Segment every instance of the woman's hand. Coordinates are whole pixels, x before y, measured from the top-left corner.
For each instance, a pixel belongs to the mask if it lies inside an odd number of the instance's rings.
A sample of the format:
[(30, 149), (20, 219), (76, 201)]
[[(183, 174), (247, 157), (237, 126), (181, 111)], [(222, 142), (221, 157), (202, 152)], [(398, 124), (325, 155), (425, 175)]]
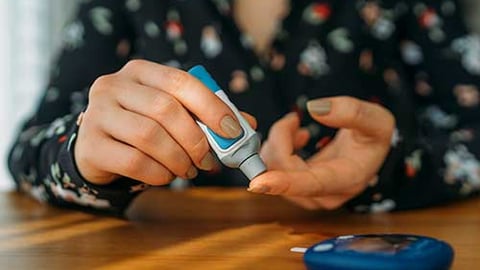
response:
[(132, 60), (118, 72), (98, 78), (91, 87), (88, 107), (83, 116), (74, 150), (76, 163), (81, 175), (89, 181), (96, 184), (108, 184), (120, 176), (124, 176), (154, 185), (167, 184), (177, 176), (187, 179), (193, 178), (198, 174), (197, 167), (204, 170), (211, 170), (216, 164), (205, 136), (194, 120), (194, 116), (203, 122), (219, 135), (229, 138), (238, 137), (242, 132), (235, 116), (227, 106), (199, 81), (184, 71), (141, 60)]
[(325, 125), (340, 128), (335, 137), (327, 146), (307, 160), (300, 158), (295, 152), (305, 146), (309, 139), (309, 134), (307, 130), (300, 128), (298, 116), (294, 113), (290, 113), (273, 125), (268, 137), (261, 150), (261, 155), (270, 170), (251, 181), (249, 191), (260, 193), (282, 195), (308, 209), (335, 209), (365, 189), (369, 182), (374, 179), (389, 150), (395, 123), (392, 114), (381, 106), (349, 97), (334, 97), (308, 101), (307, 107), (313, 119)]

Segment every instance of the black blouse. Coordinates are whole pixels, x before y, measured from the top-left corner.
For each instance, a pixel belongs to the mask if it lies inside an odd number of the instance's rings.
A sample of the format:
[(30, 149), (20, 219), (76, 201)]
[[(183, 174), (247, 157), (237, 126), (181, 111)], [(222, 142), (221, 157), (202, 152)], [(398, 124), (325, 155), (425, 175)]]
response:
[[(259, 134), (265, 138), (272, 123), (290, 111), (297, 111), (311, 134), (311, 141), (302, 153), (305, 157), (327, 145), (336, 132), (311, 120), (305, 110), (306, 100), (325, 96), (348, 95), (382, 104), (394, 113), (397, 123), (390, 153), (378, 174), (366, 190), (347, 204), (356, 211), (374, 212), (423, 207), (471, 196), (480, 190), (480, 164), (476, 157), (480, 154), (480, 128), (479, 94), (480, 80), (480, 37), (470, 32), (462, 17), (462, 5), (454, 0), (382, 1), (292, 0), (290, 12), (279, 26), (271, 54), (259, 58), (252, 49), (252, 38), (240, 31), (232, 18), (232, 2), (227, 0), (92, 0), (83, 2), (75, 19), (65, 27), (63, 39), (63, 48), (52, 71), (50, 82), (35, 113), (25, 124), (9, 156), (9, 167), (19, 188), (40, 200), (58, 205), (111, 214), (121, 215), (132, 199), (148, 186), (132, 179), (122, 178), (106, 186), (93, 185), (81, 177), (75, 165), (72, 152), (77, 132), (76, 117), (88, 104), (88, 88), (98, 76), (118, 71), (131, 58), (141, 58), (184, 69), (202, 63), (226, 91), (237, 107), (257, 117)], [(223, 168), (218, 172), (200, 174), (191, 185), (229, 185), (246, 186), (249, 182), (236, 170)]]

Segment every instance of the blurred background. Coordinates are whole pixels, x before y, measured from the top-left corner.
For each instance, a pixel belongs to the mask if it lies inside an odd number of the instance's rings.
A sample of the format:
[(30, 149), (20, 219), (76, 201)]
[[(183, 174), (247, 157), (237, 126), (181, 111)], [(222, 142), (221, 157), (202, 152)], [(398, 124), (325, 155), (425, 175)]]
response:
[(62, 28), (74, 13), (76, 4), (80, 0), (0, 0), (0, 101), (0, 190), (13, 189), (13, 183), (6, 167), (8, 150), (16, 132), (23, 119), (34, 109), (35, 104), (40, 97), (41, 92), (46, 85), (51, 62), (54, 57), (62, 39)]
[[(62, 41), (62, 30), (74, 13), (78, 2), (89, 0), (0, 0), (0, 118), (0, 191), (13, 188), (13, 183), (7, 169), (7, 156), (9, 148), (22, 121), (33, 111), (42, 91), (46, 85), (51, 62), (55, 58), (57, 50), (60, 46)], [(466, 6), (466, 22), (479, 35), (480, 31), (480, 0), (461, 0)]]

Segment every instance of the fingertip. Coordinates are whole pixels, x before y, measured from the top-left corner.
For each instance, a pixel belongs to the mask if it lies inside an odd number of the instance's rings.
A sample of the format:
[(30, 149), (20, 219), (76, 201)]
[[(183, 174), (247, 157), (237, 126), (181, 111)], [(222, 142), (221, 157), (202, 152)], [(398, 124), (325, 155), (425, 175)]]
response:
[(294, 111), (292, 111), (288, 113), (284, 116), (285, 118), (292, 117), (298, 117), (298, 113)]
[(264, 194), (270, 191), (272, 189), (267, 185), (265, 183), (266, 181), (265, 174), (268, 174), (268, 172), (256, 176), (254, 179), (251, 180), (248, 188), (247, 191), (254, 193), (260, 194)]
[(316, 99), (308, 101), (306, 104), (308, 112), (314, 117), (315, 116), (323, 116), (329, 114), (332, 109), (332, 101), (329, 99), (323, 98), (319, 98), (321, 99)]
[(247, 191), (254, 193), (261, 194), (266, 194), (270, 191), (270, 187), (261, 184), (257, 184), (255, 185), (250, 185)]
[(262, 194), (278, 195), (283, 194), (288, 187), (287, 183), (283, 181), (284, 177), (282, 172), (278, 171), (268, 171), (260, 175), (255, 178), (251, 181), (249, 186), (248, 191), (255, 193)]
[(300, 125), (300, 118), (297, 112), (290, 112), (285, 115), (278, 121), (273, 125), (276, 126), (287, 126), (293, 128), (298, 128)]
[(284, 116), (284, 119), (287, 119), (292, 121), (296, 121), (300, 122), (300, 118), (297, 112), (293, 111), (288, 113)]

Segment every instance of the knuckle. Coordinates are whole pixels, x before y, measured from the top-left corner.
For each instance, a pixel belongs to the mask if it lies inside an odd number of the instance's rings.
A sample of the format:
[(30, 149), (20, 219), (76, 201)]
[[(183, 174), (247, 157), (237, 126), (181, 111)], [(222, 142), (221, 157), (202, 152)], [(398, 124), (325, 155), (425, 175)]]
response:
[(176, 156), (175, 156), (178, 163), (178, 165), (180, 168), (180, 174), (181, 176), (185, 176), (192, 165), (192, 163), (190, 159), (186, 154), (182, 153), (177, 153)]
[(105, 89), (110, 87), (115, 76), (114, 74), (106, 74), (108, 75), (103, 75), (97, 78), (94, 82), (92, 86), (92, 88), (94, 88)]
[(367, 113), (368, 107), (363, 104), (357, 100), (352, 99), (354, 98), (348, 98), (352, 100), (348, 103), (351, 104), (352, 112), (353, 112), (352, 115), (353, 120), (357, 122), (363, 122)]
[(357, 107), (361, 105), (362, 102), (358, 99), (354, 97), (346, 95), (342, 95), (332, 99), (338, 99), (338, 102), (336, 103), (343, 105), (342, 107), (343, 109), (343, 106), (352, 110), (352, 111), (356, 111), (358, 109)]
[(154, 123), (150, 121), (144, 120), (145, 121), (140, 121), (137, 128), (133, 131), (133, 140), (137, 143), (141, 145), (144, 145), (154, 140), (153, 139), (157, 135), (158, 131), (158, 127)]
[(97, 116), (96, 118), (97, 111), (93, 106), (89, 106), (85, 112), (84, 111), (82, 122), (80, 126), (79, 127), (79, 131), (83, 131), (88, 130), (91, 124), (96, 122)]
[(200, 164), (202, 158), (206, 155), (210, 148), (206, 138), (206, 137), (202, 135), (197, 138), (192, 140), (193, 142), (190, 148), (187, 151), (192, 154), (190, 154), (193, 160), (198, 164)]
[(90, 89), (89, 94), (89, 100), (93, 100), (97, 97), (111, 88), (114, 83), (116, 77), (117, 76), (113, 74), (109, 74), (107, 75), (103, 75), (97, 78), (93, 83)]
[(184, 175), (183, 173), (187, 171), (190, 168), (191, 164), (190, 158), (187, 155), (182, 149), (175, 144), (171, 144), (168, 146), (164, 146), (166, 147), (165, 151), (169, 157), (170, 159), (175, 161), (174, 163), (170, 164), (171, 169), (175, 171), (175, 172), (179, 174)]
[(168, 68), (165, 72), (165, 78), (169, 80), (171, 85), (171, 89), (169, 89), (173, 92), (179, 92), (183, 90), (186, 82), (187, 82), (189, 78), (187, 73), (181, 70), (176, 69), (172, 68)]
[(87, 110), (83, 116), (83, 120), (79, 127), (79, 136), (82, 135), (86, 137), (88, 141), (92, 141), (91, 149), (96, 149), (97, 145), (95, 145), (98, 138), (106, 136), (108, 137), (112, 135), (108, 125), (106, 120), (105, 122), (106, 114), (105, 109), (100, 106), (94, 104), (90, 104)]
[(141, 59), (134, 59), (127, 62), (122, 69), (128, 72), (129, 71), (134, 71), (139, 69), (143, 67), (144, 66), (146, 61)]
[(154, 114), (158, 116), (163, 116), (171, 114), (175, 115), (175, 112), (177, 112), (180, 106), (176, 100), (171, 96), (167, 94), (158, 94), (152, 102), (152, 109)]
[[(97, 139), (98, 134), (103, 132), (104, 128), (102, 126), (100, 119), (102, 119), (102, 111), (94, 106), (89, 106), (89, 108), (85, 111), (81, 125), (79, 127), (79, 137), (82, 136), (85, 141), (91, 142), (95, 142), (96, 137)], [(90, 145), (93, 147), (96, 145)]]
[(142, 165), (145, 163), (144, 156), (139, 152), (135, 151), (131, 151), (125, 158), (125, 164), (123, 164), (123, 167), (126, 174), (130, 176), (134, 176), (138, 175), (141, 170)]

